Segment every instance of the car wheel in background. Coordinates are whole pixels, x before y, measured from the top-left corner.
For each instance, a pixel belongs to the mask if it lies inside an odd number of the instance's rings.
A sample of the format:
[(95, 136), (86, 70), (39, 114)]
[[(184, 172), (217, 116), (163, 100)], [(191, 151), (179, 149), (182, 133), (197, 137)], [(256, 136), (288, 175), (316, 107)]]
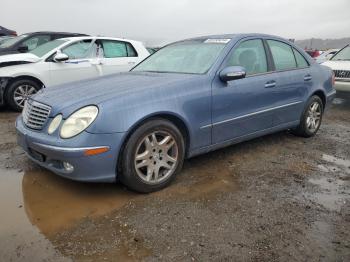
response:
[(5, 98), (7, 103), (13, 110), (20, 111), (23, 109), (25, 101), (31, 96), (37, 92), (40, 88), (40, 87), (37, 82), (27, 79), (23, 79), (21, 80), (17, 80), (11, 83), (6, 92), (6, 94)]
[(129, 138), (123, 151), (121, 156), (122, 160), (121, 164), (122, 170), (120, 177), (121, 182), (131, 189), (138, 192), (147, 193), (159, 190), (165, 187), (174, 179), (176, 175), (181, 169), (183, 164), (185, 152), (185, 148), (183, 136), (177, 127), (169, 121), (161, 119), (152, 119), (139, 127)]
[(300, 136), (305, 137), (309, 137), (314, 136), (317, 132), (320, 126), (322, 121), (323, 111), (323, 105), (322, 101), (320, 97), (315, 95), (311, 97), (308, 101), (301, 118), (299, 126), (294, 130), (292, 132), (297, 135)]

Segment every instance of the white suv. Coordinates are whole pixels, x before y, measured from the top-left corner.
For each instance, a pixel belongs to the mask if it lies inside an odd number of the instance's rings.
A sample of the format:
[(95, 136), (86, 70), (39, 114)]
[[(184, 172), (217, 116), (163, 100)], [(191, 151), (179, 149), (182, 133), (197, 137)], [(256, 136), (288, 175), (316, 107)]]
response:
[(130, 70), (135, 65), (147, 57), (149, 53), (142, 43), (137, 41), (123, 39), (103, 37), (74, 37), (55, 40), (42, 45), (28, 53), (7, 55), (0, 56), (0, 105), (5, 103), (15, 110), (22, 110), (25, 100), (42, 88), (74, 81), (106, 75)]
[(330, 67), (334, 72), (335, 76), (335, 89), (339, 91), (349, 91), (350, 93), (350, 45), (347, 45), (333, 56), (330, 60), (322, 64), (323, 65)]

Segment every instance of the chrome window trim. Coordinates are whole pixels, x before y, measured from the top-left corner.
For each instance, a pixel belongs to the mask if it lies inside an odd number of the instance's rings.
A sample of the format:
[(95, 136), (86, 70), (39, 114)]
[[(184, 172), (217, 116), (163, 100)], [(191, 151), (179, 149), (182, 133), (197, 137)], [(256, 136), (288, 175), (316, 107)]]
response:
[(303, 103), (303, 101), (296, 101), (298, 102), (294, 102), (283, 105), (261, 110), (247, 114), (232, 118), (216, 122), (212, 124), (206, 125), (199, 128), (202, 129), (215, 126), (229, 122), (244, 118), (255, 115), (271, 111), (277, 109), (286, 107), (298, 104)]

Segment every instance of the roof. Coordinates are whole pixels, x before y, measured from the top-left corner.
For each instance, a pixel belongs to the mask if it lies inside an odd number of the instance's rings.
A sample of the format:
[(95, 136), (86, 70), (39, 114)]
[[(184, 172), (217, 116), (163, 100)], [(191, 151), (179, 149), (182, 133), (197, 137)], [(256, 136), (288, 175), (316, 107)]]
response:
[[(232, 39), (237, 38), (254, 37), (266, 37), (277, 38), (284, 39), (281, 37), (267, 34), (257, 33), (237, 33), (235, 34), (229, 34), (211, 35), (203, 36), (191, 38), (189, 39)], [(284, 40), (286, 40), (285, 38)]]
[(109, 37), (97, 36), (79, 36), (77, 37), (70, 37), (60, 38), (62, 39), (66, 39), (71, 41), (74, 40), (80, 40), (97, 39), (101, 39), (114, 40), (119, 41), (136, 42), (140, 42), (140, 41), (128, 39), (122, 38)]
[(48, 31), (36, 31), (38, 32), (33, 32), (25, 33), (25, 35), (40, 34), (58, 34), (73, 35), (83, 35), (88, 36), (88, 35), (80, 33), (64, 32)]

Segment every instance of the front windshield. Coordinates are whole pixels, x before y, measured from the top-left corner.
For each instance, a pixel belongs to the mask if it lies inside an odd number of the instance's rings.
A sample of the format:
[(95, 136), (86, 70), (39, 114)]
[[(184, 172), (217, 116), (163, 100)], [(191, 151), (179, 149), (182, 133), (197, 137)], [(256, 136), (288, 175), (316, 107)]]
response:
[(337, 53), (330, 59), (333, 61), (350, 61), (350, 47), (349, 45), (347, 46)]
[(169, 45), (161, 49), (135, 67), (132, 71), (144, 71), (148, 72), (171, 73), (205, 74), (212, 66), (222, 50), (229, 41), (229, 39), (205, 39), (203, 40), (188, 40)]
[(52, 50), (56, 48), (64, 43), (69, 40), (57, 39), (59, 40), (55, 40), (51, 41), (39, 46), (31, 51), (29, 52), (39, 57), (41, 57), (43, 56)]
[(7, 48), (12, 46), (13, 45), (14, 45), (29, 35), (23, 34), (25, 35), (21, 35), (13, 38), (6, 41), (1, 44), (0, 43), (0, 48)]

